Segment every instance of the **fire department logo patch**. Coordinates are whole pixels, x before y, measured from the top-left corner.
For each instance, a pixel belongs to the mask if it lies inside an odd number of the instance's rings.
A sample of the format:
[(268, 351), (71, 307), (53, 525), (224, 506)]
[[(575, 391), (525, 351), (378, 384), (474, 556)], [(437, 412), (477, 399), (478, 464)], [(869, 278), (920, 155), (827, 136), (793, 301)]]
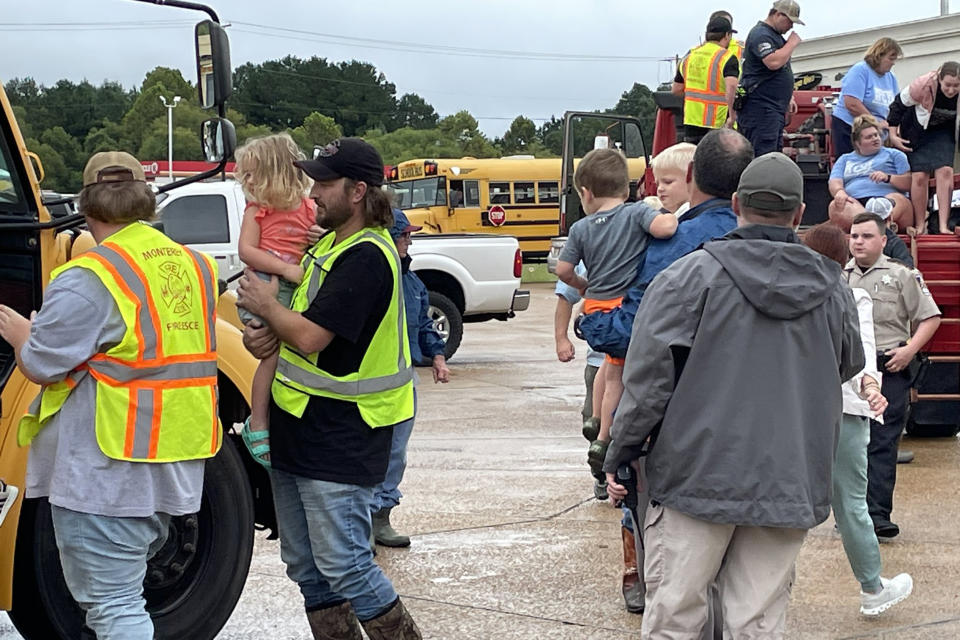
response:
[(172, 308), (173, 313), (181, 316), (190, 312), (193, 300), (193, 288), (185, 269), (173, 262), (166, 262), (159, 266), (159, 270), (163, 277), (163, 284), (161, 288), (161, 297), (168, 308)]

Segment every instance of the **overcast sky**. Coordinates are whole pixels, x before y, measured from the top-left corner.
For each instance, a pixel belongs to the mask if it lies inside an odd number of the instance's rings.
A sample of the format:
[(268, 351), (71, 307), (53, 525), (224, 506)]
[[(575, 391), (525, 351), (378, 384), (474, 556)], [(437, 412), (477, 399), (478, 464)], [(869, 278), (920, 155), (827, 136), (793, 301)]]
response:
[[(465, 108), (475, 115), (487, 136), (499, 136), (519, 113), (539, 122), (569, 109), (586, 110), (614, 107), (621, 93), (638, 81), (652, 87), (672, 77), (672, 63), (664, 60), (685, 52), (701, 35), (710, 11), (721, 7), (731, 12), (741, 37), (768, 12), (769, 3), (743, 0), (628, 0), (465, 0), (395, 3), (378, 0), (209, 0), (229, 29), (233, 65), (279, 58), (289, 54), (305, 58), (315, 55), (336, 61), (356, 59), (372, 63), (397, 87), (397, 96), (410, 91), (423, 97), (443, 116)], [(48, 86), (62, 78), (91, 81), (116, 80), (126, 87), (139, 86), (146, 72), (158, 65), (177, 67), (194, 83), (192, 23), (203, 17), (195, 12), (122, 0), (6, 0), (0, 13), (0, 80), (29, 76)], [(866, 12), (862, 3), (833, 0), (801, 0), (801, 16), (808, 26), (797, 26), (802, 38), (811, 38), (939, 15), (940, 0), (872, 0)], [(960, 10), (960, 0), (953, 0), (953, 10)]]

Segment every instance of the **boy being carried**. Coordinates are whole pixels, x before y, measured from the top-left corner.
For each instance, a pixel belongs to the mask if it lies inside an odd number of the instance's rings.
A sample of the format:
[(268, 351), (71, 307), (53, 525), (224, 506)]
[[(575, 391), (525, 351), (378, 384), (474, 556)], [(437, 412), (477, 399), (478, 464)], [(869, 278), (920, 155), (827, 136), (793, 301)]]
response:
[[(586, 217), (572, 225), (557, 265), (557, 277), (565, 283), (579, 290), (584, 297), (584, 313), (615, 309), (636, 278), (637, 268), (651, 235), (656, 238), (670, 238), (679, 226), (674, 214), (660, 214), (642, 202), (626, 204), (629, 191), (629, 176), (625, 157), (615, 149), (597, 149), (588, 153), (579, 163), (574, 179)], [(601, 421), (599, 438), (591, 445), (588, 457), (593, 467), (595, 458), (601, 466), (605, 455), (613, 413), (622, 391), (622, 359), (607, 355), (604, 365), (604, 391), (600, 415)], [(575, 266), (582, 260), (587, 270), (590, 282), (575, 273)]]

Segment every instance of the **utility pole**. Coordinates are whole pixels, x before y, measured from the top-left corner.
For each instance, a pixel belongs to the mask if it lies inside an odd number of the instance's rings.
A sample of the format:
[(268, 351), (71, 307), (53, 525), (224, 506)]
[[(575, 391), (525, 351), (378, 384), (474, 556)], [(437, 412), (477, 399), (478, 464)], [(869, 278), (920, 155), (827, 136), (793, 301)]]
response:
[(949, 0), (940, 0), (940, 15), (945, 16), (949, 14)]
[(171, 104), (168, 104), (165, 97), (161, 95), (160, 99), (164, 106), (168, 112), (168, 175), (171, 182), (174, 180), (172, 167), (173, 161), (173, 121), (172, 117), (173, 109), (177, 106), (181, 99), (181, 96), (174, 96)]

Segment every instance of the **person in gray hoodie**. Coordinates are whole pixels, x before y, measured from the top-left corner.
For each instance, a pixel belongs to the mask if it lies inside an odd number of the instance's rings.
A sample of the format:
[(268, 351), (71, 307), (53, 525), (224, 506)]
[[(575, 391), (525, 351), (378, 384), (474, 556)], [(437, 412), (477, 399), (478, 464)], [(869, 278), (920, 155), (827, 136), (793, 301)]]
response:
[(803, 214), (803, 179), (798, 166), (781, 153), (770, 153), (754, 159), (742, 175), (732, 202), (740, 227), (674, 263), (652, 281), (636, 317), (624, 368), (624, 394), (617, 411), (604, 467), (611, 497), (624, 497), (627, 490), (614, 479), (617, 468), (648, 452), (646, 464), (650, 501), (645, 524), (647, 598), (642, 630), (643, 638), (697, 637), (707, 618), (707, 588), (714, 580), (719, 587), (724, 625), (733, 637), (782, 638), (795, 560), (807, 531), (826, 519), (830, 510), (831, 470), (842, 411), (841, 384), (864, 368), (856, 305), (837, 264), (801, 245), (794, 231)]

